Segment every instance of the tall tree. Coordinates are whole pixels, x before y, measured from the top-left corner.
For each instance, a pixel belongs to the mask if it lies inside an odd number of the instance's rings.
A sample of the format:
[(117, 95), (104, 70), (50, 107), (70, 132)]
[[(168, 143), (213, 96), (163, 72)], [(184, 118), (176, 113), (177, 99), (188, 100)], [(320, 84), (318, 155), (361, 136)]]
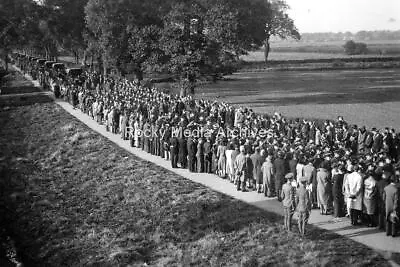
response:
[(97, 46), (101, 51), (105, 74), (108, 68), (115, 68), (121, 73), (125, 73), (125, 69), (131, 59), (129, 55), (129, 45), (130, 31), (138, 27), (140, 29), (146, 26), (160, 24), (160, 18), (157, 12), (160, 8), (159, 1), (123, 0), (118, 1), (110, 0), (89, 0), (87, 6), (85, 7), (86, 21), (87, 26), (93, 41), (97, 42)]
[(38, 39), (36, 35), (38, 32), (37, 22), (38, 16), (38, 5), (34, 2), (30, 0), (2, 0), (0, 3), (0, 46), (2, 55), (6, 63), (6, 67), (8, 67), (8, 54), (13, 50), (11, 49), (21, 48)]
[(175, 4), (165, 18), (164, 26), (161, 39), (162, 49), (168, 59), (165, 66), (172, 74), (177, 75), (180, 82), (181, 91), (181, 95), (184, 96), (189, 92), (193, 92), (196, 79), (200, 76), (201, 70), (204, 64), (207, 41), (204, 32), (204, 21), (205, 7), (194, 1), (189, 1)]
[(136, 77), (139, 82), (143, 80), (144, 73), (147, 71), (151, 72), (154, 71), (160, 71), (164, 63), (165, 65), (165, 58), (159, 42), (161, 37), (161, 28), (155, 25), (149, 25), (144, 27), (132, 26), (128, 27), (129, 37), (129, 57), (126, 61), (127, 66), (126, 67), (127, 71), (135, 73)]
[(266, 14), (268, 19), (265, 25), (265, 32), (264, 47), (265, 51), (264, 54), (265, 58), (265, 62), (267, 62), (270, 51), (270, 40), (271, 36), (277, 36), (283, 39), (290, 37), (295, 39), (299, 41), (301, 37), (299, 32), (294, 23), (293, 19), (291, 19), (287, 13), (289, 7), (284, 0), (272, 0), (272, 2), (267, 2), (270, 7), (268, 13)]
[(242, 54), (256, 42), (256, 38), (244, 30), (253, 22), (243, 23), (249, 17), (243, 15), (249, 13), (240, 2), (232, 3), (228, 1), (216, 1), (199, 0), (195, 1), (186, 1), (178, 2), (172, 6), (169, 13), (164, 18), (164, 23), (161, 41), (163, 51), (168, 58), (165, 67), (179, 79), (181, 91), (181, 95), (184, 96), (189, 93), (194, 93), (195, 84), (197, 79), (202, 76), (217, 75), (224, 72), (226, 66), (232, 63), (235, 55), (237, 57)]
[(84, 34), (85, 30), (85, 7), (88, 1), (89, 0), (42, 0), (42, 6), (47, 12), (43, 19), (42, 23), (47, 24), (47, 28), (43, 28), (46, 30), (46, 34), (54, 41), (58, 47), (70, 52), (74, 55), (76, 63), (78, 63), (80, 53), (81, 55), (85, 48)]

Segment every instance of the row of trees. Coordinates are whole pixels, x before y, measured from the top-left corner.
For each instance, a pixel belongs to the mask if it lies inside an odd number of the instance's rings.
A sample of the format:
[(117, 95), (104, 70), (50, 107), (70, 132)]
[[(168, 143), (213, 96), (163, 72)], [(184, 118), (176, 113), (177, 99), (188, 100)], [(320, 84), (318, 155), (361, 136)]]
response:
[(352, 40), (363, 41), (378, 41), (387, 40), (400, 40), (400, 30), (396, 31), (381, 30), (379, 31), (360, 31), (355, 33), (349, 32), (339, 32), (335, 33), (331, 32), (319, 33), (302, 33), (302, 41), (307, 42), (320, 42)]
[(177, 77), (184, 89), (183, 95), (187, 90), (191, 91), (198, 76), (222, 73), (250, 50), (265, 46), (265, 57), (267, 61), (270, 47), (269, 41), (272, 36), (300, 39), (300, 35), (295, 26), (293, 21), (287, 14), (288, 5), (282, 0), (153, 0), (149, 1), (133, 0), (2, 0), (0, 7), (1, 22), (0, 42), (7, 50), (18, 48), (42, 54), (49, 58), (57, 57), (57, 53), (60, 49), (71, 52), (78, 62), (80, 55), (84, 54), (84, 59), (91, 57), (106, 74), (111, 68), (121, 75), (133, 72), (140, 81), (146, 72), (167, 72)]

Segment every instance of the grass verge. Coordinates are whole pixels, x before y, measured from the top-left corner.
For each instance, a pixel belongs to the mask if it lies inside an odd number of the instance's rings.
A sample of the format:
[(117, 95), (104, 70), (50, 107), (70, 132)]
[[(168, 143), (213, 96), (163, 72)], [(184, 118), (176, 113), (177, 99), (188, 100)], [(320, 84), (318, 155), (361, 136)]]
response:
[(296, 234), (283, 232), (281, 217), (268, 213), (194, 183), (153, 164), (142, 160), (113, 145), (110, 141), (94, 132), (52, 103), (10, 108), (0, 113), (0, 143), (1, 201), (7, 209), (1, 210), (7, 228), (15, 239), (19, 250), (26, 265), (47, 266), (140, 266), (144, 264), (158, 266), (291, 266), (296, 265), (319, 266), (388, 266), (387, 262), (377, 253), (358, 243), (322, 230), (314, 229), (303, 239)]

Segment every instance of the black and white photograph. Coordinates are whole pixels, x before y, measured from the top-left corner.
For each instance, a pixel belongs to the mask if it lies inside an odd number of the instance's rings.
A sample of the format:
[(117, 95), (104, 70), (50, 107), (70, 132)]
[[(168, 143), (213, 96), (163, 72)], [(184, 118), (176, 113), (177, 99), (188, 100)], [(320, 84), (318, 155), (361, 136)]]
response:
[(194, 266), (217, 267), (308, 266), (360, 266), (400, 267), (400, 0), (0, 0), (0, 267), (95, 267)]

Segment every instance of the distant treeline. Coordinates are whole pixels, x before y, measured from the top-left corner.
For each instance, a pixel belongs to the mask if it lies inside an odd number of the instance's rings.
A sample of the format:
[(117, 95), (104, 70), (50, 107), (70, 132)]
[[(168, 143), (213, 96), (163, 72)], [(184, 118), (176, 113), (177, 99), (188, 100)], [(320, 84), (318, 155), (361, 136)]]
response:
[(379, 68), (399, 68), (400, 57), (364, 57), (360, 58), (357, 57), (353, 58), (325, 58), (315, 59), (293, 60), (271, 60), (266, 63), (262, 61), (242, 61), (240, 67), (239, 66), (240, 71), (264, 71), (271, 67), (275, 70), (322, 70), (345, 69), (356, 69)]
[(336, 33), (332, 32), (312, 33), (301, 33), (301, 42), (318, 42), (341, 41), (351, 40), (362, 41), (369, 41), (392, 40), (400, 40), (400, 30), (396, 31), (390, 31), (384, 30), (386, 31), (360, 31), (356, 33), (349, 32), (340, 32)]

